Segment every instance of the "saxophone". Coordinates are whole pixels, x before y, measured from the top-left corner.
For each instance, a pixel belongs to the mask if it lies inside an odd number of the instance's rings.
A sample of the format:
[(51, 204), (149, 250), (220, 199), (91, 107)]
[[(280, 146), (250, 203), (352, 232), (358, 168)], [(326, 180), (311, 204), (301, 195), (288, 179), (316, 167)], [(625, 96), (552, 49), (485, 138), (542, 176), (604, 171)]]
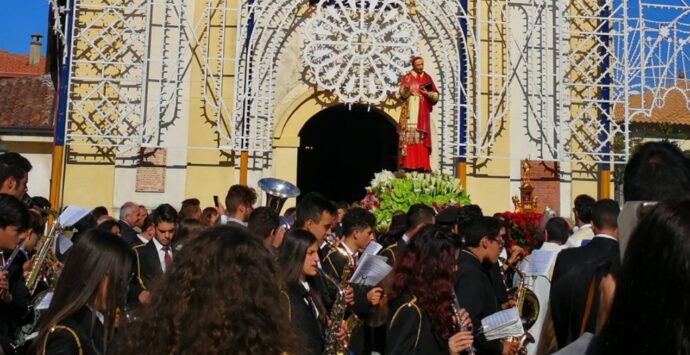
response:
[(57, 277), (58, 271), (56, 265), (56, 260), (51, 250), (52, 246), (55, 242), (56, 235), (62, 230), (60, 224), (56, 221), (51, 228), (49, 233), (41, 239), (42, 244), (36, 254), (32, 265), (26, 280), (26, 286), (30, 294), (34, 294), (41, 274), (50, 287), (57, 281)]
[[(334, 344), (338, 345), (332, 352), (326, 351), (325, 354), (343, 354), (347, 353), (345, 348), (349, 341), (353, 331), (363, 324), (361, 320), (356, 314), (352, 313), (345, 319), (345, 315), (347, 306), (344, 299), (344, 290), (347, 288), (349, 279), (354, 268), (354, 260), (350, 255), (327, 240), (328, 245), (346, 258), (347, 262), (342, 271), (339, 282), (329, 277), (335, 285), (337, 284), (338, 295), (331, 311), (331, 316), (330, 318), (332, 322), (331, 328), (336, 332), (332, 334), (336, 340)], [(339, 323), (344, 319), (347, 325), (345, 339), (341, 344), (334, 335), (339, 331), (340, 327), (335, 325), (334, 319), (338, 319)], [(336, 306), (338, 306), (343, 309), (336, 309)]]
[(345, 299), (345, 293), (339, 282), (334, 279), (319, 267), (318, 270), (321, 275), (337, 289), (337, 295), (329, 315), (329, 318), (331, 322), (326, 331), (324, 337), (324, 354), (329, 355), (345, 354), (345, 345), (339, 341), (337, 335), (340, 330), (342, 321), (343, 321), (347, 306)]

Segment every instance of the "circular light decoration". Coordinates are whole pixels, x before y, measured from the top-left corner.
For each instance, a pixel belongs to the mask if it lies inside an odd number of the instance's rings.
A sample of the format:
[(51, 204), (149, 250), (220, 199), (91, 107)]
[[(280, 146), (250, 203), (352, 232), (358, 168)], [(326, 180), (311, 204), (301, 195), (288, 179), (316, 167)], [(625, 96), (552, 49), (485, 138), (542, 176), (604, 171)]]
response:
[(418, 36), (417, 28), (408, 16), (407, 0), (320, 0), (315, 15), (305, 23), (305, 47), (303, 53), (304, 62), (312, 71), (317, 84), (321, 88), (334, 91), (340, 100), (348, 104), (360, 102), (375, 104), (382, 102), (390, 92), (397, 91), (400, 77), (409, 66), (409, 61), (415, 50), (415, 46)]

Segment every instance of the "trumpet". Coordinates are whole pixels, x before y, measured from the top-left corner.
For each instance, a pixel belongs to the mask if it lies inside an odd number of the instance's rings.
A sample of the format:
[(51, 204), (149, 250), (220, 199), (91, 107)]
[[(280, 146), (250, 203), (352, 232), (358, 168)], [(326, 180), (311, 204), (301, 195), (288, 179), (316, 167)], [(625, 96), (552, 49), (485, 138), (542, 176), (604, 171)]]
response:
[(45, 236), (41, 238), (41, 244), (36, 254), (28, 275), (26, 279), (26, 286), (30, 294), (33, 295), (37, 287), (40, 275), (43, 274), (43, 279), (52, 287), (57, 280), (57, 275), (59, 271), (56, 266), (57, 261), (51, 250), (51, 248), (55, 242), (56, 236), (63, 230), (57, 219), (53, 224), (49, 233)]

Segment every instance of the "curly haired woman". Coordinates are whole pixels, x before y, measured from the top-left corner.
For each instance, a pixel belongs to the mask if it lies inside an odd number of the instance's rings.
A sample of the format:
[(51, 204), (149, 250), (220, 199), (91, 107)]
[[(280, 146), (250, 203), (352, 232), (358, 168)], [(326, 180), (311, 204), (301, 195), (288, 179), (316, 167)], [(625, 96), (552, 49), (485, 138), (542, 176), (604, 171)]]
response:
[(460, 247), (460, 241), (443, 227), (431, 225), (425, 227), (413, 238), (401, 257), (394, 270), (387, 330), (387, 354), (458, 354), (471, 348), (473, 340), (471, 332), (465, 331), (456, 331), (456, 324), (460, 322), (467, 327), (470, 322), (468, 314), (463, 310), (459, 311), (459, 321), (454, 313), (453, 306), (456, 302), (453, 290), (453, 284), (457, 270)]
[(260, 240), (241, 227), (224, 225), (210, 228), (189, 243), (177, 254), (170, 272), (166, 273), (161, 283), (153, 287), (151, 303), (140, 309), (139, 318), (127, 329), (119, 354), (162, 354), (278, 354), (289, 352), (294, 353), (294, 336), (286, 319), (287, 311), (282, 308), (275, 267), (270, 254)]

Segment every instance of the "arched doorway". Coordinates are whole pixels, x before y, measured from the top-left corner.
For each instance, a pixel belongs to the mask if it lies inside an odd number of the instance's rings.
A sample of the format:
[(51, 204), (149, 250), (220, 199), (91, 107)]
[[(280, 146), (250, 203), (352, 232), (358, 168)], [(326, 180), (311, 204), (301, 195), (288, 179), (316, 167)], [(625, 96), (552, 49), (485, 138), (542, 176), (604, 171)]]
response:
[(398, 137), (394, 121), (380, 111), (361, 105), (353, 105), (351, 109), (343, 105), (339, 105), (321, 111), (308, 120), (299, 133), (300, 141), (298, 156), (297, 184), (302, 192), (302, 196), (311, 191), (316, 191), (335, 201), (353, 202), (365, 197), (365, 187), (369, 185), (374, 173), (384, 170), (394, 171), (397, 167), (397, 153)]

